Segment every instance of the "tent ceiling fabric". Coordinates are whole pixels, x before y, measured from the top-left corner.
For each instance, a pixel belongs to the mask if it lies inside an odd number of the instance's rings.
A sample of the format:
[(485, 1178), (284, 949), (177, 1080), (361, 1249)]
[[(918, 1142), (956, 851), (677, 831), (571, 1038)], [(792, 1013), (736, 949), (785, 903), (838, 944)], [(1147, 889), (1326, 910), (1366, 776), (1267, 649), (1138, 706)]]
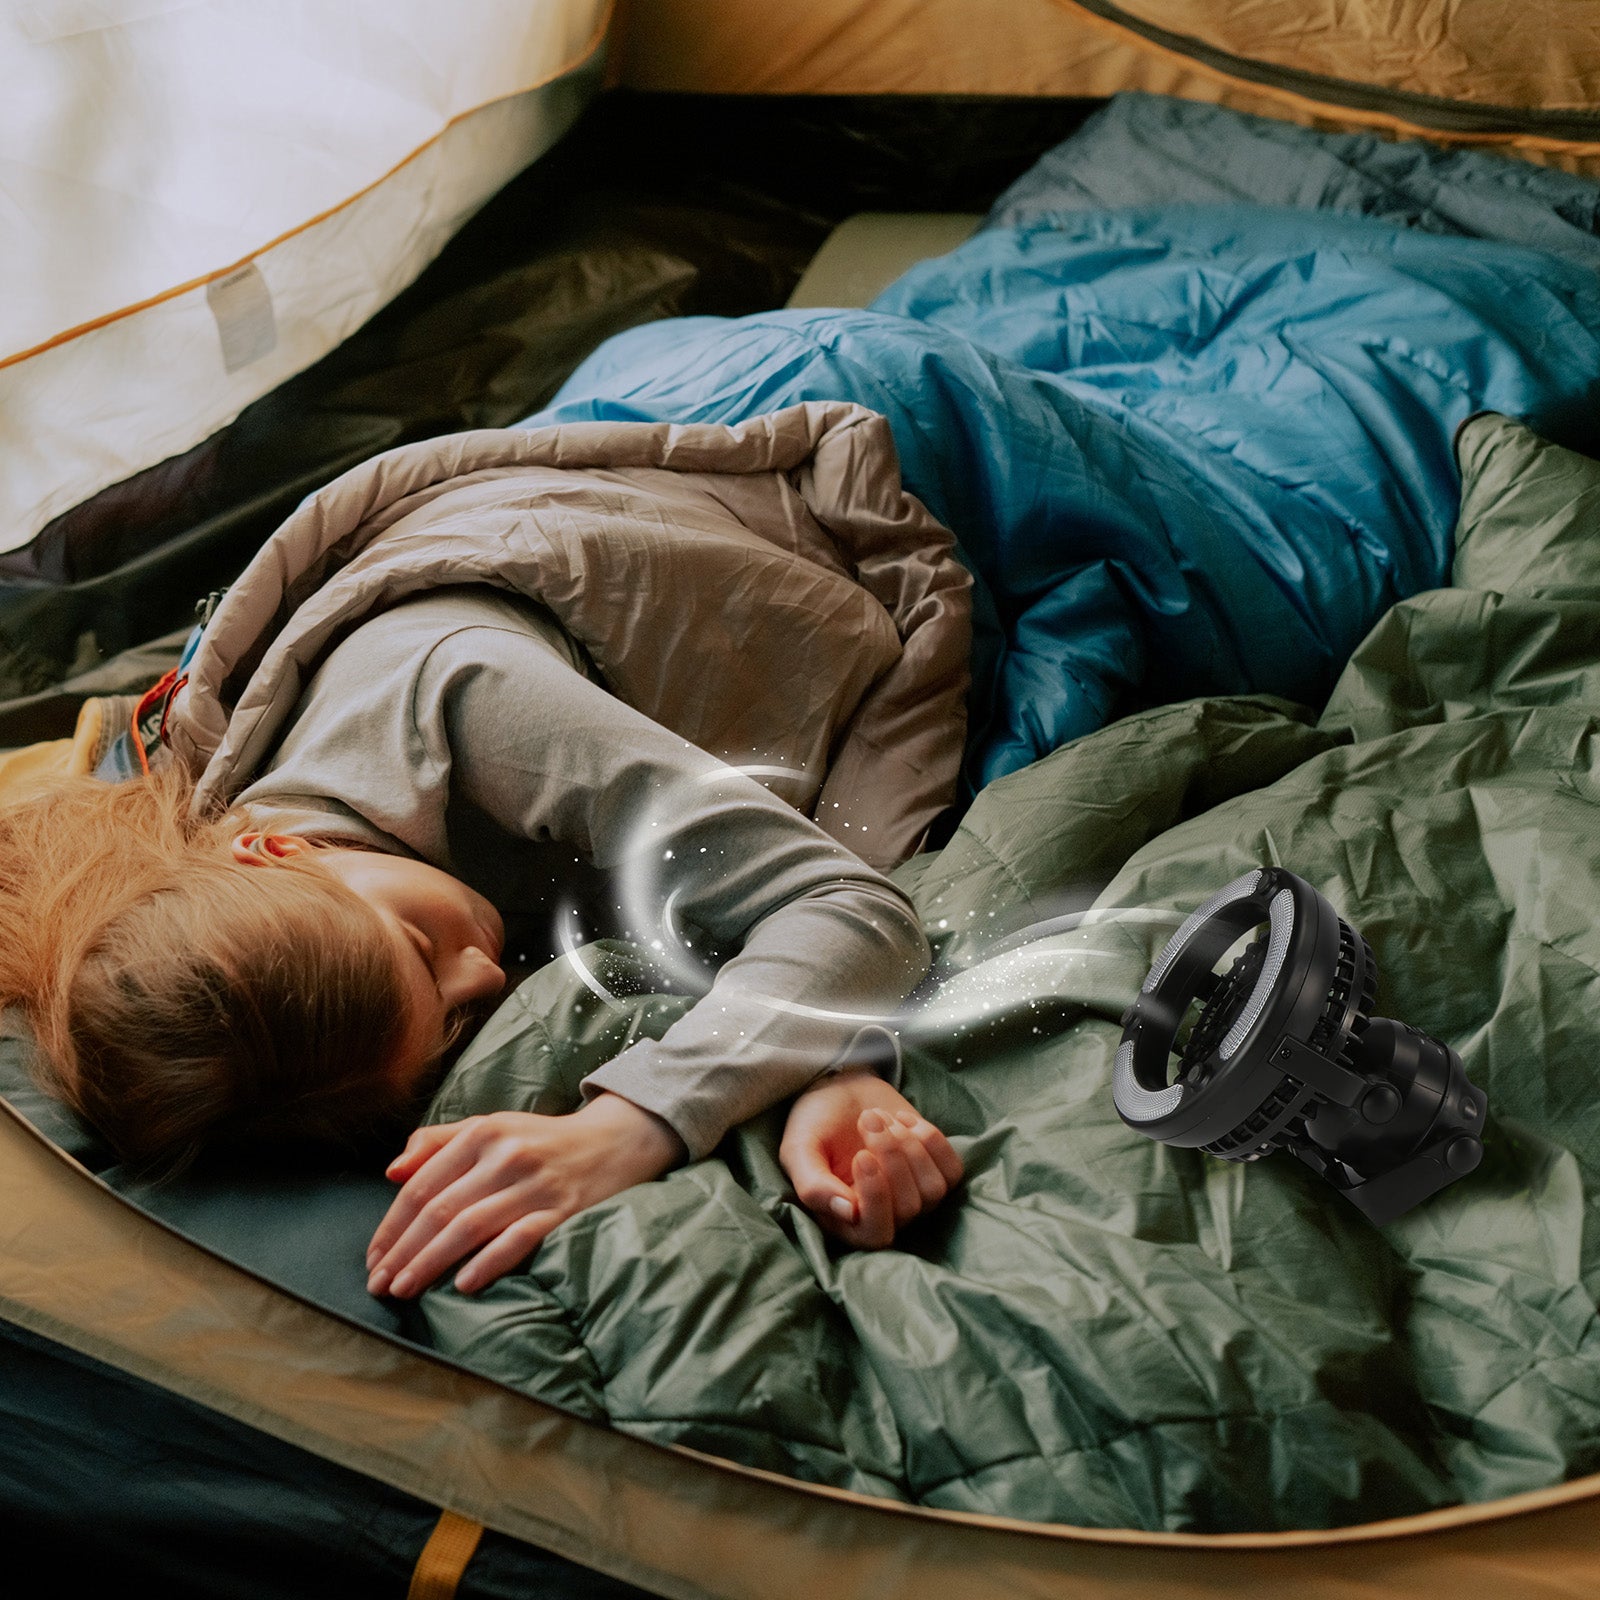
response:
[[(1353, 84), (1380, 86), (1404, 93), (1495, 107), (1592, 111), (1600, 97), (1600, 55), (1593, 43), (1593, 14), (1567, 0), (1297, 0), (1293, 5), (1264, 0), (1069, 0), (1071, 5), (1138, 27), (1143, 25), (1238, 58)], [(1529, 39), (1541, 40), (1543, 49), (1526, 49)]]
[(328, 352), (415, 277), (471, 212), (563, 132), (596, 84), (610, 0), (389, 0), (328, 7), (309, 0), (22, 0), (0, 10), (0, 178), (9, 247), (0, 254), (0, 404), (9, 448), (0, 486), (0, 552), (24, 544), (55, 514), (210, 435), (249, 403)]
[(1100, 96), (1131, 89), (1182, 96), (1312, 125), (1432, 134), (1457, 141), (1498, 143), (1522, 156), (1600, 173), (1600, 48), (1589, 8), (1561, 0), (1169, 0), (896, 0), (786, 0), (629, 0), (618, 46), (617, 79), (630, 87), (660, 91), (769, 94), (976, 94)]
[(1050, 0), (763, 0), (626, 0), (617, 45), (616, 76), (629, 87), (643, 90), (756, 94), (907, 94), (1104, 95), (1129, 86), (1139, 51)]

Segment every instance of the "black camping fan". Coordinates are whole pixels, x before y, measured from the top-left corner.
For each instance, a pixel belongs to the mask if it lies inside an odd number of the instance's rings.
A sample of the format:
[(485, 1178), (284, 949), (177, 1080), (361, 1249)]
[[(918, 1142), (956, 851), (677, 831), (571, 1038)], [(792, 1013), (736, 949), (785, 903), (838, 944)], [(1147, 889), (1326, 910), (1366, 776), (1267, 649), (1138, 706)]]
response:
[[(1405, 1023), (1370, 1015), (1376, 988), (1376, 963), (1366, 942), (1309, 883), (1281, 867), (1251, 870), (1215, 894), (1186, 920), (1160, 954), (1127, 1012), (1112, 1075), (1115, 1106), (1126, 1124), (1157, 1140), (1240, 1162), (1285, 1149), (1329, 1182), (1376, 1224), (1391, 1221), (1480, 1164), (1486, 1099), (1468, 1080), (1456, 1051)], [(1258, 927), (1265, 930), (1222, 975), (1213, 970), (1231, 946)], [(1197, 998), (1204, 1008), (1181, 1045), (1178, 1031)]]

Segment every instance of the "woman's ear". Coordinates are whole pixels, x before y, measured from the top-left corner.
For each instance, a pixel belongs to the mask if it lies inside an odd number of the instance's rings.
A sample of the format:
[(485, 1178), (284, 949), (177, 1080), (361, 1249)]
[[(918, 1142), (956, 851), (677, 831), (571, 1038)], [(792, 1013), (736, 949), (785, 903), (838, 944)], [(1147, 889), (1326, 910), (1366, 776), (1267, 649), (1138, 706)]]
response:
[(305, 852), (312, 848), (308, 841), (297, 837), (265, 833), (258, 830), (249, 830), (235, 837), (230, 846), (232, 857), (238, 863), (249, 865), (268, 865)]

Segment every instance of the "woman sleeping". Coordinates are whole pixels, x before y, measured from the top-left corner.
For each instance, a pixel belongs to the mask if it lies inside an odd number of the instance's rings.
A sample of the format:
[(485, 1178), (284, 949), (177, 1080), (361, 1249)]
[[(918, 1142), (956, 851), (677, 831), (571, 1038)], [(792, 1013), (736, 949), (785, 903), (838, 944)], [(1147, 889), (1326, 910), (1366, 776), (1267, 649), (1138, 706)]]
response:
[(348, 1139), (390, 1125), (424, 1100), (448, 1048), (503, 990), (504, 917), (600, 868), (617, 901), (613, 924), (670, 959), (709, 945), (727, 956), (697, 1004), (660, 1041), (643, 1040), (587, 1079), (583, 1108), (561, 1119), (512, 1112), (416, 1131), (388, 1172), (403, 1185), (369, 1250), (372, 1293), (413, 1296), (451, 1267), (467, 1292), (500, 1277), (575, 1212), (713, 1149), (730, 1126), (795, 1095), (783, 1159), (801, 1199), (841, 1241), (875, 1247), (943, 1196), (962, 1168), (946, 1140), (898, 1094), (892, 1015), (927, 971), (928, 948), (909, 904), (878, 870), (910, 851), (953, 792), (962, 732), (969, 585), (946, 532), (900, 488), (883, 421), (852, 406), (800, 407), (742, 429), (630, 427), (471, 435), (409, 447), (361, 467), (306, 504), (261, 552), (218, 610), (161, 716), (170, 746), (149, 775), (118, 786), (86, 780), (0, 817), (0, 995), (23, 1006), (40, 1041), (48, 1083), (134, 1162), (178, 1165), (205, 1143)]

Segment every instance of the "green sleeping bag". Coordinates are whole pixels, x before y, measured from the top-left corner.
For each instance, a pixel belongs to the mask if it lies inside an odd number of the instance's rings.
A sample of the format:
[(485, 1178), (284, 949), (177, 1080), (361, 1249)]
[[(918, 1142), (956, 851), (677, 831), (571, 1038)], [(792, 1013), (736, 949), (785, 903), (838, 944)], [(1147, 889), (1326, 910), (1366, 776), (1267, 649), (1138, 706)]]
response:
[[(1464, 492), (1453, 588), (1419, 595), (1392, 610), (1360, 646), (1321, 717), (1265, 698), (1189, 702), (1126, 718), (989, 787), (946, 849), (900, 869), (950, 977), (907, 1035), (905, 1092), (963, 1151), (968, 1181), (883, 1253), (840, 1251), (795, 1203), (775, 1157), (783, 1107), (737, 1130), (715, 1155), (581, 1214), (556, 1231), (525, 1269), (477, 1296), (430, 1290), (424, 1312), (441, 1348), (540, 1398), (652, 1440), (683, 1444), (810, 1480), (933, 1506), (1080, 1525), (1212, 1531), (1325, 1527), (1511, 1494), (1600, 1469), (1600, 1229), (1589, 1231), (1600, 1172), (1600, 465), (1546, 444), (1509, 419), (1481, 416), (1461, 433)], [(1277, 862), (1310, 879), (1371, 942), (1382, 976), (1377, 1008), (1451, 1042), (1491, 1104), (1484, 1165), (1470, 1177), (1381, 1231), (1290, 1158), (1239, 1166), (1154, 1144), (1120, 1123), (1109, 1092), (1119, 1016), (1181, 917), (1243, 870)], [(689, 1002), (635, 992), (648, 971), (625, 946), (586, 951), (604, 1000), (561, 962), (523, 984), (462, 1059), (430, 1111), (435, 1122), (496, 1109), (571, 1110), (582, 1076), (641, 1032), (660, 1033)], [(986, 957), (999, 937), (1098, 891), (1080, 927)]]

